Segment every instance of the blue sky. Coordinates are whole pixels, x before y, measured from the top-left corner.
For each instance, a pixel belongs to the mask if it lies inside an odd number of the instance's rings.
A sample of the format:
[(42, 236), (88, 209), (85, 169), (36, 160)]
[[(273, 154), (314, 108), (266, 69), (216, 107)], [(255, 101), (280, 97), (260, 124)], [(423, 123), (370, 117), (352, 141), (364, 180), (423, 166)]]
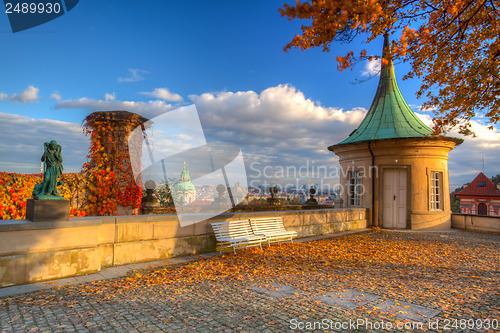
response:
[[(278, 10), (283, 1), (166, 1), (84, 0), (68, 13), (43, 25), (12, 34), (6, 13), (0, 13), (0, 37), (4, 51), (0, 55), (0, 171), (37, 172), (43, 141), (53, 139), (60, 141), (66, 154), (65, 165), (67, 171), (78, 171), (85, 160), (88, 144), (79, 127), (84, 117), (94, 110), (125, 109), (148, 117), (195, 103), (208, 141), (224, 140), (241, 145), (246, 161), (274, 166), (305, 165), (307, 161), (334, 166), (338, 159), (325, 148), (342, 140), (359, 124), (375, 93), (378, 77), (353, 85), (355, 79), (366, 80), (367, 63), (360, 63), (351, 71), (337, 72), (335, 57), (353, 49), (366, 48), (370, 54), (378, 54), (382, 46), (381, 38), (365, 46), (360, 38), (350, 45), (336, 44), (330, 53), (323, 53), (320, 49), (283, 52), (283, 46), (299, 32), (301, 23), (281, 18)], [(498, 154), (500, 131), (485, 132), (481, 124), (477, 122), (478, 138), (470, 140), (450, 155), (450, 179), (453, 186), (472, 180), (482, 168), (481, 157), (484, 152), (487, 175), (500, 174)], [(397, 64), (396, 73), (400, 88), (408, 103), (416, 109), (423, 102), (414, 98), (420, 82), (416, 80), (401, 81), (408, 68), (403, 64)], [(422, 116), (429, 121), (429, 114)]]

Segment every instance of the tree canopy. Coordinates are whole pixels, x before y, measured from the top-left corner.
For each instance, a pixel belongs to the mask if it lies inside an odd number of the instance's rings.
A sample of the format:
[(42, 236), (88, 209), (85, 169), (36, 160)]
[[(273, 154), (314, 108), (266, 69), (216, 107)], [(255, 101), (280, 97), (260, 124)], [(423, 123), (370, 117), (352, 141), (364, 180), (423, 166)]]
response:
[[(294, 48), (306, 49), (321, 46), (324, 52), (329, 52), (334, 42), (350, 43), (359, 35), (368, 43), (387, 32), (391, 34), (391, 56), (393, 61), (398, 60), (411, 64), (411, 70), (405, 75), (404, 79), (417, 77), (423, 81), (416, 97), (426, 97), (422, 107), (427, 110), (433, 110), (435, 135), (445, 133), (454, 127), (458, 127), (459, 133), (472, 134), (470, 120), (474, 117), (484, 117), (491, 130), (500, 118), (500, 0), (354, 0), (350, 1), (336, 0), (315, 0), (301, 1), (297, 0), (295, 6), (286, 3), (280, 10), (282, 16), (290, 20), (298, 19), (306, 20), (306, 24), (302, 25), (302, 35), (297, 35), (285, 47), (285, 51)], [(370, 55), (363, 49), (356, 56), (353, 50), (344, 56), (337, 56), (338, 68), (344, 70), (353, 66), (356, 61), (378, 59), (377, 55)], [(385, 63), (390, 59), (381, 59)]]

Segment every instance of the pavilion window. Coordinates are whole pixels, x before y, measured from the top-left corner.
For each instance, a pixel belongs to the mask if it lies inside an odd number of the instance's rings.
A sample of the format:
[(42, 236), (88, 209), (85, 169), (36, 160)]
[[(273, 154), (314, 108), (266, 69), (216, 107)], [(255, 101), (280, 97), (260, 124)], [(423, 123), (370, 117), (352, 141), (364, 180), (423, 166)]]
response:
[(352, 206), (360, 206), (360, 199), (362, 191), (361, 184), (361, 172), (359, 171), (353, 171), (349, 172), (349, 205)]
[(442, 176), (443, 178), (442, 172), (431, 172), (430, 187), (430, 210), (443, 210), (443, 190), (442, 185), (443, 187)]

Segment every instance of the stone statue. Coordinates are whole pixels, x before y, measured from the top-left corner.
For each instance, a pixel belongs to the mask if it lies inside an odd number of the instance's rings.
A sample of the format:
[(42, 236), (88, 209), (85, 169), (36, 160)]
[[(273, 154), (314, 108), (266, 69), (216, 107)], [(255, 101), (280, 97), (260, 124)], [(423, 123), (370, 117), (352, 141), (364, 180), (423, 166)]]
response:
[(318, 203), (316, 199), (314, 197), (314, 193), (315, 195), (316, 191), (312, 186), (309, 191), (310, 197), (306, 202), (306, 205), (318, 205)]
[(217, 209), (229, 209), (230, 205), (227, 199), (225, 197), (224, 199), (224, 194), (227, 189), (225, 185), (221, 184), (217, 185), (216, 189), (218, 193), (218, 198), (215, 198), (213, 202), (212, 203), (212, 207), (214, 207)]
[(271, 197), (266, 200), (268, 204), (273, 205), (280, 205), (280, 203), (279, 199), (275, 198), (276, 195), (279, 191), (278, 187), (276, 186), (269, 188), (270, 195)]
[(61, 175), (63, 170), (61, 152), (61, 147), (54, 139), (49, 143), (44, 143), (44, 153), (40, 160), (45, 163), (45, 168), (43, 182), (34, 186), (33, 197), (34, 199), (49, 200), (63, 200), (64, 198), (57, 193), (57, 185), (63, 183), (57, 180)]

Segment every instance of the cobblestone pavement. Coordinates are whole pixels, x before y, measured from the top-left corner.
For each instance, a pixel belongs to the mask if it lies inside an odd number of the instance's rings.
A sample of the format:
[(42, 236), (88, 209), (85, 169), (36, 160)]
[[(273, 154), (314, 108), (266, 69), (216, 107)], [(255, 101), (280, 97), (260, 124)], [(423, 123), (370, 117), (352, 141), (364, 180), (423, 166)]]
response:
[(36, 291), (31, 293), (0, 298), (0, 332), (11, 332), (246, 332), (401, 331), (487, 332), (500, 330), (500, 262), (500, 235), (468, 232), (426, 233), (383, 231), (375, 231), (303, 243), (273, 245), (263, 250), (249, 249), (218, 256), (198, 257), (194, 260), (148, 270), (132, 271), (126, 277)]

